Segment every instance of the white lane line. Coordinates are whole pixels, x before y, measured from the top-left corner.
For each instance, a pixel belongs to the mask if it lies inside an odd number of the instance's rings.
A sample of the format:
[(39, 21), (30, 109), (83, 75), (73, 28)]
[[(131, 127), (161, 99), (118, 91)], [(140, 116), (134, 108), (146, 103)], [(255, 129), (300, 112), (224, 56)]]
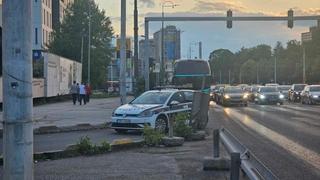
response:
[(227, 115), (238, 122), (245, 125), (251, 129), (262, 135), (268, 139), (272, 141), (284, 149), (290, 152), (298, 158), (303, 160), (317, 169), (320, 170), (320, 154), (317, 153), (309, 149), (304, 147), (297, 143), (278, 133), (266, 127), (255, 121), (247, 115), (246, 114), (242, 114), (229, 108), (225, 108), (224, 110), (226, 114)]

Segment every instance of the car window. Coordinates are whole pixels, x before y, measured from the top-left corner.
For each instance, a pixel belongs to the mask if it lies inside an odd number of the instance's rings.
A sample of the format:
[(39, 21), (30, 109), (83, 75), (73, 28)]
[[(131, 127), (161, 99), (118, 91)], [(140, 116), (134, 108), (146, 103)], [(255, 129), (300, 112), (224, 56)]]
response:
[(184, 102), (184, 98), (181, 92), (176, 92), (171, 98), (169, 102), (170, 103), (173, 101), (178, 101), (176, 102), (183, 103)]
[(320, 91), (320, 86), (312, 86), (311, 88), (310, 86), (310, 91)]
[(193, 100), (193, 94), (195, 93), (188, 91), (184, 91), (183, 94), (184, 92), (185, 102), (192, 102)]
[(304, 89), (305, 85), (295, 85), (294, 88), (295, 91), (302, 91)]
[(131, 102), (130, 104), (164, 104), (169, 97), (171, 93), (172, 92), (164, 92), (158, 91), (160, 92), (146, 92), (141, 95)]

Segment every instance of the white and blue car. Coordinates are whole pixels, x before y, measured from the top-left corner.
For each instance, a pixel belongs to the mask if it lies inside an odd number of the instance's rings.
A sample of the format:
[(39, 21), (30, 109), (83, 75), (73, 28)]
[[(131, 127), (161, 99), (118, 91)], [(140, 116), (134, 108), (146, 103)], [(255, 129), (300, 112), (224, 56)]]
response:
[(144, 93), (129, 103), (121, 106), (114, 110), (112, 117), (112, 121), (111, 128), (115, 129), (117, 132), (121, 133), (125, 132), (129, 130), (142, 130), (145, 126), (149, 126), (161, 132), (166, 132), (168, 129), (168, 120), (171, 115), (181, 112), (190, 112), (192, 104), (193, 96), (193, 92), (194, 91), (190, 90), (165, 89), (161, 90), (154, 90), (148, 91)]

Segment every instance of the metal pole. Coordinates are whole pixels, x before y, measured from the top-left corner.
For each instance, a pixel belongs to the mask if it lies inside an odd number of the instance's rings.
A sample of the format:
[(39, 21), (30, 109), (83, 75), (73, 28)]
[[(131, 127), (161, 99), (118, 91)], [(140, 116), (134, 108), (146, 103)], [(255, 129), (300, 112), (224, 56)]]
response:
[(121, 33), (120, 52), (120, 96), (121, 104), (126, 104), (126, 0), (121, 0)]
[(218, 150), (220, 150), (219, 146), (220, 142), (219, 131), (220, 131), (219, 129), (215, 129), (213, 132), (213, 147), (214, 145), (213, 150), (214, 150), (213, 153), (214, 158), (218, 158), (220, 155), (220, 151)]
[(162, 4), (162, 19), (161, 24), (162, 22), (161, 27), (161, 52), (160, 67), (160, 86), (162, 86), (164, 81), (164, 74), (163, 70), (164, 58), (164, 20), (163, 22), (164, 14), (164, 4)]
[(88, 68), (87, 83), (90, 84), (91, 76), (90, 78), (91, 71), (90, 73), (91, 69), (91, 3), (90, 5), (91, 1), (88, 1), (89, 4), (88, 9), (89, 18), (88, 21), (89, 21), (88, 24)]
[[(134, 71), (134, 80), (135, 84), (137, 82), (138, 76), (138, 15), (137, 0), (134, 0), (134, 69), (133, 67)], [(135, 85), (134, 83), (134, 87), (136, 87), (136, 84)]]
[(3, 158), (4, 170), (3, 179), (8, 180), (16, 180), (20, 179), (31, 180), (33, 179), (33, 129), (32, 116), (33, 112), (32, 95), (32, 51), (31, 47), (32, 18), (32, 1), (30, 0), (23, 1), (19, 0), (3, 0), (3, 7), (3, 64), (3, 125), (4, 129), (3, 136)]
[(229, 155), (231, 156), (231, 161), (230, 176), (230, 180), (239, 180), (239, 173), (241, 162), (240, 157), (240, 153), (238, 152), (233, 152)]
[(303, 52), (303, 83), (306, 83), (306, 59), (305, 48), (302, 44)]
[(199, 45), (199, 59), (202, 59), (202, 42), (200, 40)]
[(220, 69), (219, 73), (220, 77), (220, 82), (218, 83), (222, 84), (222, 74)]
[(228, 79), (230, 85), (231, 83), (231, 70), (229, 70), (228, 75)]
[(80, 59), (82, 65), (83, 62), (83, 52), (84, 40), (84, 36), (82, 36), (81, 41), (81, 61)]
[(277, 83), (277, 59), (275, 54), (274, 68), (274, 82)]
[(148, 91), (150, 89), (149, 86), (149, 49), (150, 51), (149, 44), (149, 22), (147, 21), (145, 21), (145, 56), (144, 63), (145, 67), (144, 65), (145, 70), (144, 71), (145, 75), (144, 73), (145, 81), (145, 91)]

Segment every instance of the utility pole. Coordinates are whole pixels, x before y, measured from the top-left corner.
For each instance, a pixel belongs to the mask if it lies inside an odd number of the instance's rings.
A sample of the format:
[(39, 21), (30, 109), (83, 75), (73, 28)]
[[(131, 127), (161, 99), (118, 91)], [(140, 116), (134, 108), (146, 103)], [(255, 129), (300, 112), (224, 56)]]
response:
[(302, 45), (303, 51), (303, 83), (306, 83), (306, 56), (305, 49), (304, 45)]
[(231, 83), (231, 70), (230, 69), (228, 73), (229, 77), (228, 75), (229, 86)]
[(199, 45), (199, 59), (202, 59), (202, 42), (200, 40)]
[(121, 33), (120, 52), (120, 96), (121, 104), (126, 104), (126, 0), (121, 0)]
[(89, 0), (88, 3), (89, 3), (88, 8), (89, 19), (88, 20), (88, 69), (87, 82), (88, 84), (92, 83), (90, 82), (91, 78), (90, 80), (91, 76), (90, 78), (91, 70), (91, 1)]
[(134, 89), (136, 89), (136, 85), (138, 77), (138, 15), (137, 0), (134, 0), (134, 69), (133, 67), (134, 71)]
[(219, 83), (222, 84), (222, 74), (221, 70), (219, 71), (220, 79)]
[(27, 0), (23, 1), (19, 0), (3, 0), (3, 78), (3, 125), (4, 129), (3, 136), (3, 158), (4, 170), (3, 179), (8, 180), (16, 180), (20, 179), (29, 180), (33, 180), (33, 127), (32, 116), (33, 112), (32, 93), (32, 51), (31, 47), (32, 21), (32, 0)]
[(160, 86), (163, 86), (164, 76), (163, 67), (164, 69), (163, 65), (164, 67), (164, 20), (163, 22), (164, 14), (164, 9), (165, 5), (163, 3), (162, 5), (162, 14), (161, 29), (161, 51), (160, 66)]
[(274, 82), (277, 83), (277, 58), (275, 53), (274, 64)]
[(81, 65), (83, 62), (83, 52), (84, 40), (84, 36), (82, 36), (81, 41)]

